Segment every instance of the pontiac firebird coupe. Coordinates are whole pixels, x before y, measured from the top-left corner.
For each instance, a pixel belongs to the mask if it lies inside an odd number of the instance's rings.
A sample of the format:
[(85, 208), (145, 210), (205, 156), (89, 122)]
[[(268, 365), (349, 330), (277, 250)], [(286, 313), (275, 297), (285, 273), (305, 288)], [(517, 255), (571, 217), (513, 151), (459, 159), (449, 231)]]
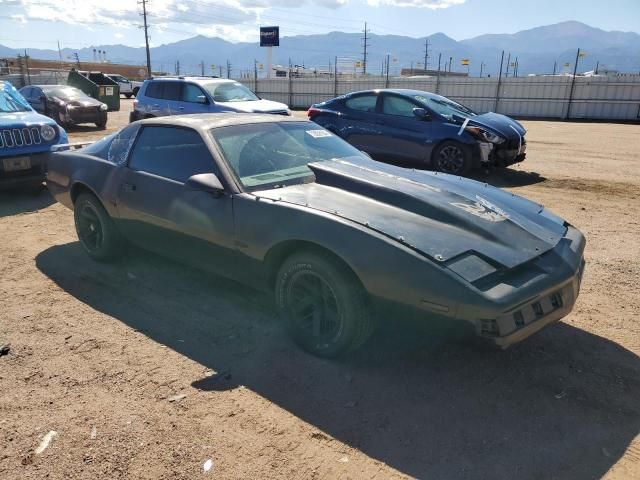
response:
[(295, 340), (306, 350), (330, 358), (362, 345), (374, 329), (374, 313), (384, 306), (418, 315), (425, 322), (453, 322), (467, 326), (478, 335), (503, 348), (519, 341), (568, 314), (576, 301), (583, 271), (585, 238), (577, 229), (536, 203), (478, 182), (445, 174), (405, 169), (376, 162), (315, 123), (283, 117), (246, 114), (198, 114), (141, 120), (83, 149), (51, 154), (47, 185), (56, 199), (73, 210), (78, 237), (86, 252), (97, 261), (115, 258), (126, 241), (243, 282), (273, 290), (279, 313)]

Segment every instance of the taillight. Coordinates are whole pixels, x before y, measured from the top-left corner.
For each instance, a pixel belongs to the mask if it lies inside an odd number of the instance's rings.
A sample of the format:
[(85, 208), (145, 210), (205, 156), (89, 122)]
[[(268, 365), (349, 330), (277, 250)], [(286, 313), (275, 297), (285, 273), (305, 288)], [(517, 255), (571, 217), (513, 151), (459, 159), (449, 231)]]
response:
[(311, 118), (315, 115), (321, 113), (321, 110), (317, 108), (312, 107), (308, 109), (307, 114), (309, 118)]

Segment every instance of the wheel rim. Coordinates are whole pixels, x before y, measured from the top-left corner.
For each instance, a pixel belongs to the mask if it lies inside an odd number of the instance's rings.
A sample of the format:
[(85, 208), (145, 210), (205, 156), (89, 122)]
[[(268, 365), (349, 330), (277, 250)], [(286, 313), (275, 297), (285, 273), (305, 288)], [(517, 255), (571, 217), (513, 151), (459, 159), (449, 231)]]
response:
[(287, 310), (296, 327), (307, 339), (311, 339), (316, 347), (328, 346), (340, 335), (343, 325), (337, 299), (332, 287), (319, 275), (310, 271), (296, 273), (290, 280), (286, 304)]
[(448, 145), (441, 149), (439, 153), (438, 164), (441, 171), (448, 173), (456, 173), (462, 170), (464, 163), (464, 155), (462, 151), (459, 147), (452, 145)]
[(86, 203), (82, 205), (79, 215), (77, 226), (78, 234), (79, 238), (87, 250), (94, 252), (100, 249), (103, 245), (104, 237), (102, 224), (95, 208), (90, 203)]

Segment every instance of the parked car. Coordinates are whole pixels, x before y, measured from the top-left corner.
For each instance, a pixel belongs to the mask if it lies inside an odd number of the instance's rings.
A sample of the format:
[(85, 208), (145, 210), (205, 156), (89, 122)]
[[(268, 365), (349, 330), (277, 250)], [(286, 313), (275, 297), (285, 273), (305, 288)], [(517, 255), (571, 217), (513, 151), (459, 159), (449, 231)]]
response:
[(45, 166), (46, 154), (53, 145), (69, 143), (66, 132), (51, 119), (35, 112), (29, 104), (9, 82), (0, 82), (0, 188), (13, 187), (32, 187), (40, 185), (45, 177)]
[(130, 116), (130, 122), (145, 118), (182, 114), (201, 113), (228, 112), (266, 113), (285, 115), (290, 115), (288, 107), (282, 103), (261, 99), (243, 84), (232, 80), (209, 77), (160, 77), (145, 81), (134, 102), (134, 109)]
[(125, 241), (255, 286), (273, 290), (278, 310), (293, 337), (305, 350), (328, 358), (360, 346), (374, 329), (373, 313), (391, 306), (395, 322), (405, 312), (417, 313), (424, 323), (460, 324), (501, 348), (519, 341), (568, 314), (577, 299), (583, 269), (584, 236), (575, 228), (538, 204), (499, 189), (467, 179), (378, 163), (325, 129), (313, 123), (292, 118), (249, 114), (175, 116), (139, 121), (82, 150), (51, 154), (47, 186), (57, 201), (73, 210), (80, 244), (93, 259), (106, 260), (119, 256)]
[(123, 76), (118, 74), (107, 74), (105, 75), (119, 84), (120, 88), (120, 94), (124, 94), (126, 98), (131, 98), (132, 96), (136, 96), (143, 82), (138, 81), (130, 80)]
[(525, 129), (520, 123), (504, 115), (493, 113), (477, 114), (470, 109), (443, 96), (417, 90), (395, 89), (382, 89), (351, 93), (312, 106), (308, 111), (309, 118), (380, 161), (401, 161), (451, 174), (464, 175), (474, 167), (507, 166), (524, 160), (526, 148)]
[(34, 85), (24, 87), (19, 91), (27, 100), (34, 110), (55, 120), (62, 126), (68, 126), (86, 123), (93, 123), (99, 128), (105, 128), (107, 123), (107, 112), (108, 108), (106, 104), (89, 96), (77, 88), (65, 85)]

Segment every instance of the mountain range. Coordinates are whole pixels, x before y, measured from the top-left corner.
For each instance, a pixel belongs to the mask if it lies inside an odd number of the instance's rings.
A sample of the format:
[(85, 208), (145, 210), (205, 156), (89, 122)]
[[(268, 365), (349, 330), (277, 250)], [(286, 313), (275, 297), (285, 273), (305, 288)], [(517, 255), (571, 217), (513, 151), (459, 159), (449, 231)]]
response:
[[(422, 38), (395, 35), (370, 35), (367, 64), (369, 73), (380, 74), (388, 53), (392, 74), (398, 74), (401, 68), (417, 67), (424, 60), (425, 44), (428, 40), (428, 68), (437, 69), (440, 55), (442, 69), (451, 58), (452, 71), (467, 71), (467, 66), (461, 66), (461, 59), (470, 59), (470, 75), (478, 75), (482, 63), (483, 74), (498, 74), (501, 52), (505, 50), (505, 69), (507, 57), (513, 63), (517, 56), (519, 76), (534, 73), (551, 73), (555, 63), (559, 72), (572, 70), (578, 46), (587, 54), (580, 58), (579, 71), (593, 70), (597, 65), (624, 72), (640, 72), (640, 34), (632, 32), (606, 31), (575, 21), (561, 23), (529, 29), (512, 34), (486, 34), (458, 42), (441, 32)], [(266, 61), (266, 51), (255, 42), (232, 43), (217, 37), (196, 36), (178, 42), (160, 45), (151, 49), (152, 69), (174, 73), (178, 60), (183, 74), (201, 74), (201, 61), (205, 68), (205, 74), (218, 73), (220, 65), (226, 73), (226, 62), (230, 62), (233, 75), (252, 74), (255, 60), (263, 65)], [(280, 46), (273, 49), (273, 64), (292, 64), (327, 70), (337, 56), (340, 71), (352, 70), (356, 61), (362, 60), (362, 39), (359, 33), (332, 32), (325, 34), (287, 36), (280, 38)], [(77, 53), (81, 61), (92, 61), (95, 49), (106, 51), (109, 60), (114, 63), (145, 64), (145, 49), (121, 45), (94, 45), (78, 50), (62, 49), (63, 58), (68, 58)], [(47, 59), (59, 59), (59, 51), (27, 48), (27, 52), (32, 58)], [(0, 57), (13, 56), (24, 51), (0, 45)]]

